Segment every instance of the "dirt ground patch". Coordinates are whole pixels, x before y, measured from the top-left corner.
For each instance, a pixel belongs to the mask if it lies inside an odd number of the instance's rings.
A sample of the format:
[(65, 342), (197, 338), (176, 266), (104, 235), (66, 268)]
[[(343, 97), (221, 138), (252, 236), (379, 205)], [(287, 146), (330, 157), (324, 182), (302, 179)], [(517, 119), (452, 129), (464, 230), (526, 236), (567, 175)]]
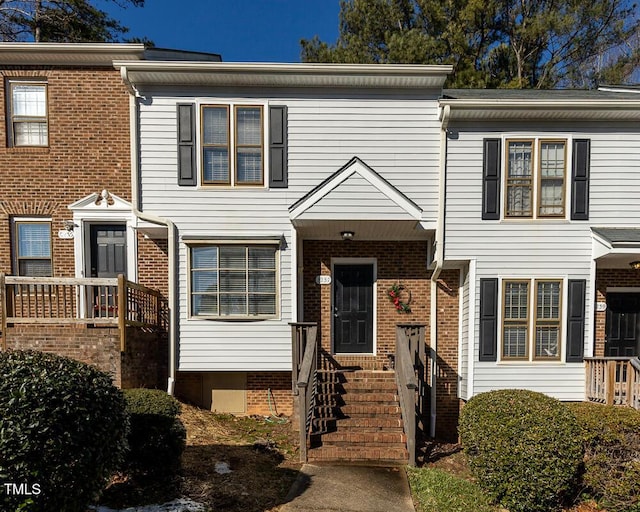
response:
[(134, 481), (123, 475), (116, 477), (101, 500), (106, 505), (116, 508), (166, 502), (178, 496), (189, 498), (217, 512), (276, 512), (298, 474), (299, 467), (296, 435), (292, 430), (290, 421), (286, 418), (240, 417), (212, 413), (186, 404), (182, 404), (181, 420), (186, 427), (187, 437), (180, 475), (171, 481), (157, 482)]

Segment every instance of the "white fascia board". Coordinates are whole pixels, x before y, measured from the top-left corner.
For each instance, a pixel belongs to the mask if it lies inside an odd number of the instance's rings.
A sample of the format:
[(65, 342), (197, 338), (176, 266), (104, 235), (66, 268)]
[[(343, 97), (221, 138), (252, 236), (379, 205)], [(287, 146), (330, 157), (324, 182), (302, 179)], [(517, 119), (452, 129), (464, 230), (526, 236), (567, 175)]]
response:
[(450, 100), (442, 99), (438, 101), (441, 108), (449, 107), (449, 119), (461, 121), (467, 120), (544, 119), (552, 120), (569, 119), (633, 120), (640, 119), (640, 100), (632, 101), (625, 99), (590, 100), (566, 99), (540, 100), (462, 99)]
[(0, 63), (5, 64), (40, 65), (94, 65), (111, 67), (114, 60), (129, 62), (143, 58), (145, 49), (143, 44), (103, 43), (52, 43), (2, 42), (0, 46)]
[(234, 85), (286, 87), (348, 87), (441, 89), (447, 77), (452, 71), (452, 66), (442, 65), (358, 64), (294, 63), (243, 63), (231, 62), (121, 61), (114, 61), (114, 67), (121, 70), (133, 85), (187, 85), (191, 84), (219, 86)]

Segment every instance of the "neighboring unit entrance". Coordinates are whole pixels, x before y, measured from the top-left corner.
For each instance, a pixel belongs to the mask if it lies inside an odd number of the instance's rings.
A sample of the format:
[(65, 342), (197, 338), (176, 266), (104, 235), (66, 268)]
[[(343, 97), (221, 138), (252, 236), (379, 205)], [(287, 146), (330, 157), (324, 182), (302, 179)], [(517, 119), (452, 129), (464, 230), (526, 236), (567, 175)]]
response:
[(639, 324), (640, 318), (640, 293), (607, 293), (606, 299), (607, 303), (607, 309), (605, 331), (606, 335), (605, 352), (605, 356), (612, 357), (619, 357), (636, 356), (640, 354), (638, 348), (639, 344), (640, 328)]
[(126, 262), (127, 258), (126, 237), (126, 226), (123, 224), (116, 224), (102, 225), (90, 225), (90, 276), (103, 278), (116, 277), (120, 274), (126, 275)]
[(334, 352), (338, 354), (343, 353), (362, 353), (369, 354), (373, 353), (373, 322), (374, 312), (373, 289), (374, 277), (373, 264), (335, 264), (333, 272), (333, 328)]

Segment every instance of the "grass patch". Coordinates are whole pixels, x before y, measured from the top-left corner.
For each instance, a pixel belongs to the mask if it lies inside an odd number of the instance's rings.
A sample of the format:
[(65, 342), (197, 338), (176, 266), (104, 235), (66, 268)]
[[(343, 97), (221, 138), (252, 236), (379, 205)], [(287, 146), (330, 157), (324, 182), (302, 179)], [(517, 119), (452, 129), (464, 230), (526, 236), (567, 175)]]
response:
[(408, 476), (414, 501), (418, 512), (467, 512), (472, 510), (476, 512), (496, 512), (500, 509), (491, 505), (489, 501), (476, 484), (439, 469), (427, 467), (421, 468), (408, 468)]

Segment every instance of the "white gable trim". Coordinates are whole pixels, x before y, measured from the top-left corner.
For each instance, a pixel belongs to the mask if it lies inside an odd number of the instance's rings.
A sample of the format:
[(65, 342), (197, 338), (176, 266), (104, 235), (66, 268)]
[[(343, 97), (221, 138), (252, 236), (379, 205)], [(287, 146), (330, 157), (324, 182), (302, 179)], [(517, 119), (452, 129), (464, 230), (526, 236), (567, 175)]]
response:
[(100, 224), (121, 223), (126, 225), (127, 242), (127, 279), (137, 282), (137, 249), (135, 229), (137, 218), (134, 214), (131, 203), (114, 194), (109, 193), (106, 189), (99, 194), (93, 193), (67, 206), (73, 212), (75, 272), (76, 278), (88, 277), (89, 231), (91, 224)]
[(422, 218), (422, 209), (357, 157), (355, 157), (332, 176), (313, 190), (290, 208), (290, 218), (292, 221), (297, 219), (307, 211), (330, 193), (335, 190), (350, 177), (357, 174), (365, 180), (373, 187), (413, 218), (419, 222)]

